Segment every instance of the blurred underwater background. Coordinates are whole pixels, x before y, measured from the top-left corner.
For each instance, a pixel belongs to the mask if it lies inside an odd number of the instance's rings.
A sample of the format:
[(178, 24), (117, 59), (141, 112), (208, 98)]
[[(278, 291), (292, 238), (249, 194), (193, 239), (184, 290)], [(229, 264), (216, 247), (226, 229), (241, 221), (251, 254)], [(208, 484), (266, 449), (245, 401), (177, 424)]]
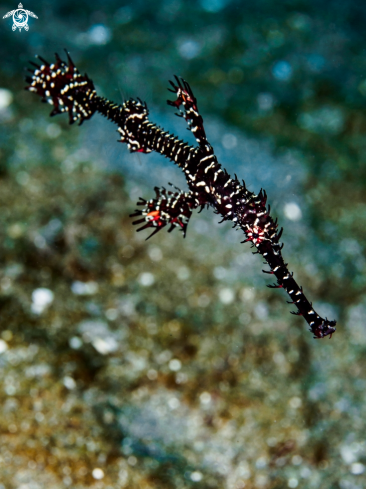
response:
[[(365, 485), (366, 463), (366, 38), (366, 4), (358, 0), (277, 0), (197, 0), (53, 2), (41, 0), (23, 5), (39, 18), (29, 18), (29, 31), (12, 30), (12, 18), (1, 19), (17, 2), (1, 2), (0, 56), (0, 489), (184, 489), (316, 489), (362, 489)], [(63, 47), (68, 49), (77, 67), (94, 81), (98, 93), (120, 103), (131, 96), (146, 100), (152, 121), (194, 143), (184, 124), (166, 104), (168, 81), (176, 74), (185, 78), (194, 90), (209, 139), (222, 166), (245, 181), (251, 192), (265, 188), (272, 211), (283, 227), (284, 259), (320, 315), (337, 320), (337, 331), (331, 340), (314, 340), (304, 319), (290, 315), (285, 292), (266, 288), (273, 281), (262, 273), (262, 260), (229, 224), (221, 224), (211, 209), (192, 215), (186, 238), (163, 230), (146, 243), (149, 230), (137, 234), (130, 217), (140, 197), (153, 198), (153, 186), (187, 186), (179, 169), (159, 155), (130, 154), (111, 123), (96, 115), (80, 127), (69, 126), (66, 115), (49, 119), (50, 108), (24, 89), (25, 68), (37, 53), (51, 62), (56, 51), (64, 58)]]

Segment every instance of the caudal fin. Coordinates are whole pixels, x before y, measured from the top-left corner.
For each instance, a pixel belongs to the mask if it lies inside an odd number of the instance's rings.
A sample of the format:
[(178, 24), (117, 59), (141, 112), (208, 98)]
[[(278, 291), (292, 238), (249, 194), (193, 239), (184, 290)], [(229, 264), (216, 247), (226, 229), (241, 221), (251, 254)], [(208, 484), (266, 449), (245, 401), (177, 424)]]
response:
[(36, 93), (42, 97), (42, 101), (50, 103), (54, 108), (50, 115), (53, 116), (65, 112), (69, 113), (70, 125), (78, 120), (80, 125), (84, 120), (89, 119), (95, 111), (93, 102), (96, 95), (94, 85), (87, 75), (82, 76), (75, 66), (67, 52), (68, 64), (61, 60), (56, 53), (56, 63), (50, 64), (45, 60), (39, 56), (37, 56), (42, 65), (31, 62), (35, 69), (28, 69), (33, 75), (26, 77), (26, 81), (30, 84), (25, 89)]

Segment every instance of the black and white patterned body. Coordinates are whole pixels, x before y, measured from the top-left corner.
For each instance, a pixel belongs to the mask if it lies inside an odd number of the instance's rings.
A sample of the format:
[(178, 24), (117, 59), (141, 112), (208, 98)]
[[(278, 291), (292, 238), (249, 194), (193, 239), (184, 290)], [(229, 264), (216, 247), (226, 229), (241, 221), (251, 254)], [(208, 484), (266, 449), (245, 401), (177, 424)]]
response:
[(46, 101), (54, 105), (51, 115), (68, 111), (71, 124), (76, 121), (82, 122), (98, 112), (116, 124), (121, 137), (121, 142), (126, 143), (131, 152), (147, 153), (153, 151), (160, 153), (180, 167), (186, 176), (189, 192), (171, 191), (156, 188), (156, 198), (148, 201), (142, 199), (137, 203), (144, 208), (136, 211), (133, 216), (140, 218), (133, 224), (143, 224), (140, 230), (152, 227), (154, 234), (167, 225), (170, 231), (177, 227), (185, 234), (189, 219), (194, 209), (210, 205), (225, 220), (229, 220), (242, 229), (246, 236), (244, 241), (249, 241), (264, 258), (271, 269), (265, 273), (273, 274), (278, 282), (271, 287), (282, 288), (289, 294), (291, 301), (298, 310), (292, 314), (303, 315), (316, 339), (331, 336), (335, 331), (335, 322), (322, 318), (316, 313), (284, 263), (281, 251), (283, 244), (279, 242), (282, 231), (277, 231), (278, 225), (270, 215), (270, 208), (266, 206), (266, 193), (261, 190), (257, 196), (245, 188), (244, 181), (241, 185), (236, 176), (233, 180), (218, 162), (211, 146), (207, 140), (201, 116), (198, 111), (196, 100), (187, 82), (176, 77), (176, 83), (170, 82), (176, 99), (167, 103), (179, 110), (178, 115), (184, 118), (198, 143), (196, 147), (191, 146), (149, 121), (146, 104), (138, 100), (130, 99), (122, 105), (118, 105), (96, 94), (93, 83), (87, 76), (81, 76), (69, 57), (68, 65), (57, 56), (55, 65), (51, 65), (41, 58), (42, 66), (36, 65), (36, 69), (28, 79), (29, 84), (28, 90), (36, 92)]

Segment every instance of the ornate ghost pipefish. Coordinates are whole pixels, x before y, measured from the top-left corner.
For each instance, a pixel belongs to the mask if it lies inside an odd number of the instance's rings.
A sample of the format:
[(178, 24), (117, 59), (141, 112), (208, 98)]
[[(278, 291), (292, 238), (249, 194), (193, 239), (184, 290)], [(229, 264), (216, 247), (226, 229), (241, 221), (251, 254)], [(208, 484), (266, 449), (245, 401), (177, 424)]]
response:
[(148, 201), (142, 199), (136, 204), (143, 207), (131, 215), (140, 218), (132, 224), (143, 224), (138, 231), (148, 228), (154, 228), (150, 237), (168, 224), (170, 233), (176, 226), (185, 235), (189, 220), (194, 209), (212, 206), (217, 214), (221, 215), (223, 221), (230, 220), (245, 233), (246, 239), (242, 242), (250, 242), (264, 258), (271, 269), (263, 272), (276, 276), (277, 283), (267, 287), (276, 288), (283, 288), (288, 294), (297, 311), (291, 313), (303, 316), (315, 338), (331, 337), (335, 330), (336, 322), (321, 317), (317, 314), (288, 269), (281, 252), (283, 245), (279, 242), (283, 230), (277, 231), (278, 225), (270, 215), (270, 206), (266, 207), (267, 193), (261, 189), (258, 196), (247, 189), (244, 182), (240, 183), (237, 177), (231, 178), (218, 162), (212, 147), (207, 139), (202, 118), (198, 111), (196, 99), (188, 83), (181, 78), (175, 77), (175, 82), (170, 82), (176, 99), (167, 103), (180, 111), (177, 115), (185, 119), (197, 142), (197, 146), (191, 146), (149, 121), (147, 105), (139, 99), (130, 99), (120, 105), (97, 95), (92, 80), (86, 75), (81, 75), (68, 54), (68, 65), (56, 55), (56, 63), (50, 64), (39, 56), (42, 66), (33, 63), (32, 76), (27, 78), (29, 85), (26, 89), (40, 95), (44, 101), (54, 105), (51, 116), (68, 111), (70, 124), (90, 119), (94, 113), (98, 112), (116, 124), (121, 137), (120, 142), (126, 143), (131, 152), (147, 153), (155, 151), (165, 156), (182, 169), (186, 177), (189, 191), (168, 191), (164, 188), (155, 188), (156, 197)]

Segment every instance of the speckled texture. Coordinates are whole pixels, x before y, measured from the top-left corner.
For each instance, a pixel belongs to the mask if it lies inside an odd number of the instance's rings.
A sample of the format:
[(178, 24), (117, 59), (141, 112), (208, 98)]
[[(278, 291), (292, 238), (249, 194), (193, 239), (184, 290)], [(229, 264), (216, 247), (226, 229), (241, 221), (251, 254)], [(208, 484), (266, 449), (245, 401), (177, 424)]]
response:
[[(216, 12), (203, 0), (187, 9), (178, 1), (122, 5), (111, 0), (102, 8), (90, 2), (26, 5), (39, 17), (21, 37), (4, 20), (0, 32), (0, 155), (0, 489), (134, 488), (323, 489), (362, 489), (366, 466), (365, 407), (365, 214), (365, 72), (364, 41), (365, 7), (359, 2), (298, 2), (216, 3)], [(135, 230), (129, 217), (139, 196), (154, 197), (151, 188), (173, 182), (184, 189), (184, 181), (159, 158), (127, 154), (106, 121), (92, 121), (78, 130), (69, 130), (65, 121), (50, 120), (44, 107), (23, 91), (22, 69), (34, 55), (58, 51), (66, 45), (80, 67), (101, 84), (97, 89), (119, 102), (123, 96), (140, 96), (148, 101), (155, 121), (183, 136), (181, 124), (164, 105), (166, 81), (176, 72), (196, 88), (208, 135), (220, 160), (230, 173), (242, 175), (251, 191), (267, 190), (274, 214), (283, 223), (287, 257), (304, 288), (327, 316), (339, 318), (337, 334), (330, 341), (316, 342), (305, 332), (300, 319), (290, 316), (282, 291), (267, 291), (261, 258), (252, 256), (248, 245), (239, 245), (240, 236), (209, 213), (192, 216), (186, 238), (160, 233), (147, 243)]]
[[(301, 325), (290, 320), (279, 296), (270, 302), (263, 290), (257, 291), (244, 279), (232, 280), (230, 261), (236, 257), (238, 244), (231, 246), (223, 256), (219, 238), (211, 244), (210, 254), (203, 256), (196, 243), (203, 239), (193, 231), (189, 240), (162, 235), (149, 245), (132, 232), (122, 177), (97, 173), (89, 164), (80, 164), (72, 173), (49, 167), (19, 172), (1, 183), (2, 254), (7, 264), (1, 275), (2, 338), (1, 375), (3, 379), (1, 427), (2, 483), (11, 488), (34, 481), (34, 487), (88, 487), (93, 483), (100, 487), (274, 487), (296, 479), (302, 487), (315, 487), (319, 480), (338, 480), (348, 465), (362, 458), (363, 445), (350, 437), (340, 437), (339, 426), (358, 423), (358, 430), (363, 430), (363, 407), (355, 405), (347, 422), (349, 401), (364, 387), (360, 363), (354, 360), (354, 348), (335, 341), (316, 343), (304, 336)], [(32, 311), (32, 293), (41, 287), (53, 292), (53, 301), (39, 313)], [(101, 468), (105, 478), (95, 481), (92, 470)]]

